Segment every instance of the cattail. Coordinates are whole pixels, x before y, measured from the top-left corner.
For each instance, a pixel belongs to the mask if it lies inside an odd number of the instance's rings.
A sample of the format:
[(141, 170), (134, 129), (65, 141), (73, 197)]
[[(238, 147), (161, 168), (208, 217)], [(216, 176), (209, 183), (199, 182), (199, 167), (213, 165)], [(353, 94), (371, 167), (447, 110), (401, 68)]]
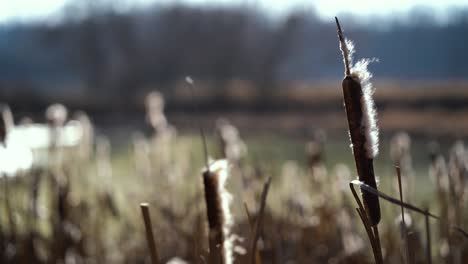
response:
[(364, 241), (359, 235), (354, 232), (353, 223), (351, 218), (348, 212), (344, 207), (338, 211), (337, 216), (337, 221), (336, 221), (340, 231), (342, 243), (345, 255), (350, 256), (357, 253), (364, 248)]
[(227, 159), (231, 162), (236, 163), (240, 161), (244, 157), (247, 152), (247, 148), (245, 144), (240, 137), (238, 129), (226, 120), (224, 119), (218, 119), (216, 123), (217, 133), (219, 137), (220, 141), (221, 150), (223, 158)]
[(151, 169), (150, 150), (150, 146), (147, 140), (142, 133), (136, 133), (132, 136), (133, 142), (133, 149), (135, 169), (136, 169), (138, 175), (142, 175), (146, 180), (150, 180), (151, 174)]
[(96, 151), (97, 169), (97, 173), (105, 182), (106, 186), (111, 183), (112, 179), (112, 175), (113, 173), (111, 163), (111, 145), (109, 141), (106, 137), (98, 137), (96, 143)]
[(207, 214), (209, 227), (210, 264), (220, 263), (229, 264), (233, 262), (232, 250), (233, 246), (232, 244), (230, 230), (233, 222), (229, 207), (232, 199), (231, 194), (225, 190), (226, 181), (229, 175), (227, 160), (217, 160), (208, 167), (203, 173), (203, 181), (204, 185), (207, 210)]
[(82, 111), (77, 111), (74, 116), (81, 126), (82, 130), (82, 139), (80, 142), (79, 148), (79, 152), (80, 158), (86, 160), (90, 159), (92, 151), (94, 136), (94, 128), (92, 123), (89, 117), (86, 113)]
[[(402, 178), (402, 186), (403, 192), (407, 200), (409, 201), (413, 199), (414, 175), (412, 165), (412, 160), (410, 151), (411, 147), (411, 138), (406, 132), (400, 132), (392, 137), (390, 144), (390, 155), (395, 165), (399, 167), (401, 172)], [(397, 191), (399, 186), (396, 186)]]
[(306, 143), (305, 150), (306, 153), (308, 166), (311, 174), (311, 177), (314, 181), (314, 186), (320, 187), (324, 180), (326, 180), (327, 170), (324, 161), (324, 146), (326, 135), (323, 130), (317, 130), (314, 134), (313, 139)]
[(146, 95), (145, 105), (146, 107), (147, 121), (154, 130), (158, 131), (165, 128), (168, 124), (167, 120), (164, 114), (164, 110), (165, 102), (163, 96), (160, 92), (154, 91)]
[(413, 220), (410, 214), (404, 212), (403, 216), (401, 213), (395, 220), (395, 224), (400, 227), (399, 228), (400, 233), (402, 237), (406, 237), (405, 242), (405, 246), (410, 254), (406, 255), (407, 259), (405, 263), (426, 263), (425, 253), (423, 244), (421, 231), (414, 225)]
[[(376, 189), (377, 187), (373, 165), (373, 160), (378, 153), (378, 128), (376, 124), (376, 113), (372, 96), (374, 88), (370, 82), (371, 73), (366, 69), (371, 60), (363, 59), (352, 65), (352, 56), (354, 52), (354, 44), (348, 40), (344, 40), (340, 25), (337, 18), (336, 20), (340, 44), (345, 66), (345, 77), (342, 83), (344, 102), (348, 121), (350, 138), (358, 175), (360, 181), (365, 183)], [(363, 192), (362, 194), (365, 207), (370, 219), (371, 225), (375, 226), (380, 222), (380, 207), (378, 197), (367, 192)]]
[[(411, 142), (411, 138), (407, 133), (403, 132), (399, 132), (391, 138), (390, 149), (390, 155), (394, 163), (401, 168), (403, 172), (411, 169), (411, 158), (410, 154)], [(402, 174), (405, 175), (405, 173)]]
[(347, 198), (345, 194), (345, 190), (348, 190), (350, 180), (352, 180), (351, 172), (350, 168), (347, 165), (339, 163), (334, 166), (332, 177), (333, 176), (334, 176), (331, 187), (333, 191), (337, 194), (338, 200), (338, 204), (342, 205), (344, 200)]
[[(443, 156), (439, 154), (431, 154), (431, 159), (433, 155), (434, 157), (429, 168), (429, 173), (430, 179), (434, 181), (436, 189), (437, 197), (439, 204), (440, 211), (440, 215), (445, 221), (448, 221), (448, 214), (449, 204), (448, 195), (450, 187), (448, 172), (446, 162)], [(447, 226), (444, 221), (440, 221), (438, 226), (439, 232), (439, 236), (444, 239), (446, 239), (449, 231)]]
[(441, 154), (435, 153), (430, 155), (431, 161), (429, 169), (429, 175), (430, 179), (434, 182), (436, 186), (436, 190), (439, 194), (443, 194), (448, 193), (450, 184), (449, 181), (447, 167), (446, 162), (444, 158)]
[(68, 115), (68, 112), (64, 105), (60, 104), (52, 104), (46, 109), (45, 116), (48, 123), (50, 127), (50, 141), (49, 150), (51, 154), (55, 152), (55, 154), (52, 159), (54, 164), (60, 164), (62, 157), (61, 153), (57, 149), (57, 148), (62, 136), (60, 132), (60, 128), (64, 125)]
[(457, 200), (457, 202), (461, 202), (460, 200), (464, 195), (466, 179), (466, 175), (468, 175), (468, 171), (467, 152), (464, 145), (463, 141), (457, 141), (453, 146), (450, 152), (449, 161), (449, 174), (451, 183), (450, 185), (453, 198)]
[(156, 246), (154, 235), (152, 230), (152, 226), (149, 208), (149, 204), (147, 203), (141, 203), (140, 206), (142, 213), (143, 219), (144, 221), (146, 234), (148, 247), (150, 252), (151, 262), (153, 264), (159, 264), (159, 257), (158, 252)]

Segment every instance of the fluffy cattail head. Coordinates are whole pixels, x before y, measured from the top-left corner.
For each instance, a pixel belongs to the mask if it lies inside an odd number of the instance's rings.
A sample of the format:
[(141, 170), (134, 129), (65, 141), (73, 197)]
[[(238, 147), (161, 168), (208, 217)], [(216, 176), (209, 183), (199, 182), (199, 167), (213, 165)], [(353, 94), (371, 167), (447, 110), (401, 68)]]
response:
[(161, 93), (157, 91), (153, 91), (148, 94), (146, 98), (146, 107), (151, 109), (158, 110), (163, 110), (165, 104), (164, 99)]
[(449, 190), (449, 184), (450, 186), (448, 175), (448, 171), (445, 159), (442, 155), (438, 155), (435, 159), (433, 163), (431, 165), (429, 172), (431, 179), (435, 181), (437, 189), (440, 192), (448, 192)]
[[(366, 69), (371, 60), (365, 59), (353, 64), (352, 60), (352, 56), (354, 52), (354, 46), (352, 42), (344, 39), (340, 24), (337, 18), (338, 36), (340, 41), (340, 45), (345, 65), (345, 77), (342, 84), (344, 102), (348, 123), (351, 144), (358, 174), (359, 180), (369, 185), (374, 188), (377, 188), (377, 182), (374, 175), (373, 160), (376, 156), (378, 152), (378, 128), (376, 122), (376, 114), (372, 95), (374, 91), (372, 84), (370, 83), (371, 73)], [(380, 220), (380, 207), (378, 197), (364, 191), (362, 194), (365, 207), (370, 219), (371, 225), (376, 225)]]
[(307, 158), (307, 161), (310, 169), (312, 169), (320, 167), (324, 165), (324, 151), (326, 138), (326, 134), (324, 130), (320, 129), (316, 129), (318, 130), (315, 130), (310, 141), (306, 143), (305, 150)]
[(458, 167), (460, 168), (464, 168), (466, 166), (467, 156), (467, 152), (464, 143), (461, 141), (457, 141), (452, 147), (450, 153), (450, 159), (452, 159), (454, 164)]
[(453, 197), (456, 197), (457, 200), (463, 197), (465, 189), (465, 185), (467, 181), (466, 176), (468, 172), (467, 151), (466, 151), (464, 143), (461, 141), (457, 141), (452, 148), (450, 152), (449, 163), (449, 178), (451, 182), (451, 190), (453, 193)]
[(164, 114), (164, 109), (165, 103), (163, 95), (159, 92), (153, 91), (146, 96), (145, 104), (146, 108), (147, 119), (148, 123), (152, 126), (152, 128), (156, 130), (164, 128), (167, 126), (167, 120)]
[[(210, 233), (210, 246), (211, 256), (216, 255), (214, 251), (218, 251), (220, 247), (222, 249), (219, 255), (223, 264), (229, 263), (233, 263), (232, 250), (232, 244), (230, 230), (233, 222), (230, 210), (230, 205), (232, 198), (231, 194), (224, 188), (229, 174), (227, 160), (217, 160), (204, 170), (203, 175), (203, 180), (205, 192), (205, 197), (207, 209), (207, 214)], [(214, 263), (219, 263), (219, 258), (215, 257), (213, 258)]]
[(309, 166), (313, 167), (314, 166), (322, 162), (323, 160), (323, 148), (322, 144), (314, 140), (307, 142), (306, 145), (306, 152), (308, 159)]
[(404, 213), (404, 218), (405, 220), (403, 225), (403, 218), (401, 214), (398, 215), (395, 219), (395, 223), (399, 228), (401, 233), (403, 234), (403, 230), (407, 230), (412, 228), (413, 224), (413, 221), (411, 215), (407, 213)]
[(230, 123), (225, 119), (218, 119), (216, 122), (217, 133), (220, 139), (221, 150), (223, 158), (226, 158), (232, 162), (236, 162), (240, 160), (247, 152), (247, 148), (246, 146), (240, 137), (238, 129)]
[(47, 108), (45, 113), (46, 119), (49, 124), (50, 125), (55, 127), (62, 126), (63, 126), (67, 118), (68, 114), (68, 112), (65, 106), (61, 104), (52, 104)]
[(92, 123), (89, 117), (86, 113), (82, 111), (79, 111), (74, 114), (74, 118), (78, 121), (81, 126), (82, 130), (82, 139), (80, 143), (79, 149), (79, 153), (81, 158), (89, 158), (91, 154), (94, 141), (94, 128)]
[[(355, 79), (361, 84), (362, 89), (361, 108), (362, 106), (363, 116), (362, 125), (364, 129), (365, 133), (366, 140), (365, 145), (366, 151), (368, 158), (374, 158), (378, 155), (379, 147), (379, 130), (377, 124), (377, 114), (374, 101), (373, 96), (375, 89), (370, 81), (372, 77), (372, 73), (368, 69), (368, 65), (376, 59), (362, 59), (352, 65), (351, 70), (351, 76)], [(347, 45), (351, 45), (351, 41), (347, 39)], [(354, 51), (349, 53), (354, 54)], [(350, 60), (352, 63), (352, 58)]]
[(334, 180), (334, 185), (337, 186), (340, 192), (348, 189), (349, 187), (349, 183), (352, 179), (350, 168), (345, 164), (339, 163), (335, 165), (334, 170), (336, 178), (335, 182)]
[(111, 163), (111, 145), (109, 140), (105, 137), (98, 137), (96, 141), (96, 148), (97, 170), (98, 176), (103, 178), (106, 182), (106, 184), (110, 184), (112, 179), (112, 175), (113, 173)]
[(345, 66), (345, 76), (350, 79), (359, 84), (361, 91), (361, 100), (360, 98), (362, 113), (362, 118), (361, 125), (365, 134), (365, 147), (368, 158), (372, 159), (376, 157), (378, 153), (378, 143), (379, 132), (377, 124), (377, 116), (374, 101), (372, 97), (375, 89), (370, 81), (372, 74), (368, 69), (368, 65), (372, 62), (378, 59), (362, 59), (355, 63), (353, 63), (353, 56), (355, 52), (355, 44), (350, 40), (344, 38), (341, 27), (337, 18), (335, 18), (337, 23), (339, 40), (340, 40), (340, 49), (342, 53)]
[(402, 165), (400, 164), (405, 157), (405, 156), (409, 155), (411, 144), (411, 139), (409, 135), (407, 133), (403, 132), (399, 132), (391, 139), (390, 148), (390, 155), (392, 159), (397, 165)]
[(0, 117), (0, 143), (4, 144), (8, 133), (10, 129), (14, 126), (12, 113), (8, 105), (4, 104), (0, 104), (0, 112), (1, 110)]

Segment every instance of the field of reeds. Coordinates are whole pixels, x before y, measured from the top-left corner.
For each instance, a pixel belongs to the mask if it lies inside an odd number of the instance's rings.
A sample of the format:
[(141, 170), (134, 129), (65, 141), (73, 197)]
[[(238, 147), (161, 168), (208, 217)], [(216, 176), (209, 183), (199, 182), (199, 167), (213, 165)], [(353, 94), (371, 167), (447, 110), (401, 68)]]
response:
[[(351, 132), (331, 133), (316, 127), (302, 136), (293, 138), (283, 135), (250, 133), (237, 128), (232, 121), (221, 117), (214, 122), (203, 122), (195, 116), (185, 122), (193, 129), (180, 131), (165, 114), (163, 96), (155, 90), (145, 98), (147, 129), (134, 129), (121, 125), (122, 130), (133, 132), (114, 137), (119, 132), (94, 126), (92, 117), (83, 112), (69, 113), (64, 105), (54, 104), (44, 110), (46, 123), (39, 124), (27, 119), (14, 120), (14, 110), (2, 104), (0, 160), (1, 181), (0, 212), (0, 263), (315, 263), (468, 263), (467, 213), (468, 185), (468, 150), (462, 138), (446, 137), (438, 141), (429, 141), (402, 131), (378, 136), (378, 124), (375, 119), (367, 72), (356, 72), (348, 58), (353, 48), (343, 39), (341, 48), (345, 59), (346, 75), (342, 85), (345, 108), (340, 119)], [(195, 95), (198, 91), (189, 77), (186, 85)]]

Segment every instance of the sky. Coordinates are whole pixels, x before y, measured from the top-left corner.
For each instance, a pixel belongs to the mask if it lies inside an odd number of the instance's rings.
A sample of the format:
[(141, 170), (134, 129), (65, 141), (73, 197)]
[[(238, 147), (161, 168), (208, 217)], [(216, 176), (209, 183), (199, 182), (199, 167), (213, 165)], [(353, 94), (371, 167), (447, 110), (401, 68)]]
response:
[[(447, 11), (451, 8), (468, 7), (468, 0), (356, 0), (351, 1), (347, 0), (176, 0), (120, 0), (121, 7), (119, 8), (124, 10), (133, 5), (142, 6), (154, 3), (167, 4), (178, 2), (186, 3), (197, 6), (210, 5), (235, 5), (244, 4), (255, 5), (265, 10), (274, 15), (283, 15), (295, 9), (315, 10), (321, 18), (328, 18), (345, 13), (345, 12), (364, 17), (375, 16), (388, 16), (394, 14), (403, 14), (415, 7), (419, 6), (423, 6), (432, 8), (439, 19), (443, 20), (447, 15)], [(4, 24), (12, 21), (19, 22), (28, 22), (47, 19), (53, 19), (67, 3), (72, 0), (0, 0), (0, 24)], [(75, 1), (84, 1), (82, 0), (74, 0)]]

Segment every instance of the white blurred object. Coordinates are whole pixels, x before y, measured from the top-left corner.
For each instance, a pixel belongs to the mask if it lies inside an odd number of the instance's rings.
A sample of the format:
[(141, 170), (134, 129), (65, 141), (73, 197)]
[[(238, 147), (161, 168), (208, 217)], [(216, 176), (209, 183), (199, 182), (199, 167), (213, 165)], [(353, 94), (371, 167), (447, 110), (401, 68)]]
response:
[(175, 257), (171, 259), (165, 264), (187, 264), (188, 262), (178, 257)]
[(11, 142), (8, 136), (7, 137), (6, 145), (0, 144), (0, 175), (5, 175), (10, 177), (14, 176), (19, 172), (28, 170), (32, 167), (33, 163), (33, 155), (31, 149), (26, 146), (20, 142)]
[(43, 156), (48, 154), (46, 151), (53, 143), (51, 139), (52, 135), (56, 135), (56, 146), (60, 148), (65, 148), (78, 146), (82, 140), (83, 136), (83, 129), (81, 124), (77, 121), (72, 120), (62, 127), (55, 127), (56, 130), (53, 134), (49, 125), (43, 124), (30, 124), (14, 126), (8, 133), (4, 145), (0, 145), (0, 173), (9, 176), (14, 176), (19, 172), (29, 170), (34, 166), (43, 164), (48, 158)]
[[(12, 128), (8, 135), (8, 142), (21, 142), (27, 146), (32, 149), (45, 149), (51, 146), (51, 130), (49, 126), (45, 124), (31, 124), (27, 125), (22, 125), (16, 126)], [(81, 142), (83, 135), (83, 130), (82, 125), (77, 121), (73, 120), (68, 122), (65, 126), (56, 128), (59, 136), (56, 138), (58, 147), (69, 147), (76, 146)]]

